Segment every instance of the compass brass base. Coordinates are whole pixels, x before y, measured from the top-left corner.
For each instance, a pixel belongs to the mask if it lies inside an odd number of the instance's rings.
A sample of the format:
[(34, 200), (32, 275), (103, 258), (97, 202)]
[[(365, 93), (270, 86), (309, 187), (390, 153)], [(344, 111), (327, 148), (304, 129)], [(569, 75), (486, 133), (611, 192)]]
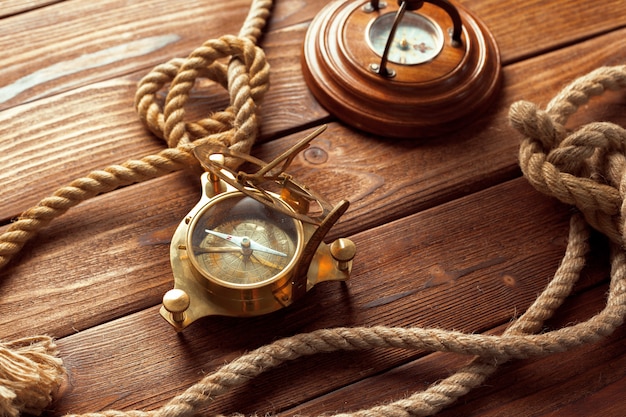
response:
[[(174, 277), (174, 288), (165, 294), (160, 313), (178, 332), (199, 318), (214, 315), (245, 317), (267, 314), (288, 306), (303, 296), (318, 283), (325, 281), (346, 281), (350, 276), (356, 248), (350, 239), (341, 238), (328, 245), (322, 241), (327, 233), (349, 206), (345, 200), (334, 206), (284, 172), (296, 153), (305, 148), (310, 140), (323, 131), (322, 127), (268, 164), (249, 155), (208, 144), (195, 148), (194, 153), (209, 172), (202, 174), (202, 197), (176, 229), (170, 247), (170, 260)], [(231, 171), (224, 163), (226, 157), (239, 158), (257, 165), (260, 171), (252, 174)], [(281, 188), (279, 193), (264, 188), (268, 183)]]
[[(346, 281), (350, 276), (355, 245), (347, 239), (339, 239), (329, 246), (321, 241), (314, 254), (312, 260), (305, 272), (303, 289), (298, 288), (299, 277), (295, 276), (296, 267), (280, 279), (254, 286), (228, 287), (208, 279), (190, 262), (187, 250), (187, 238), (192, 218), (208, 203), (209, 199), (203, 199), (197, 205), (179, 225), (173, 237), (170, 247), (170, 256), (174, 278), (174, 289), (165, 294), (160, 313), (177, 331), (181, 331), (199, 318), (215, 315), (238, 317), (248, 317), (266, 314), (279, 310), (291, 304), (320, 282), (327, 281)], [(303, 244), (310, 240), (316, 229), (313, 225), (303, 223)], [(205, 173), (204, 188), (209, 190), (213, 188), (206, 179)], [(228, 192), (239, 193), (235, 189)]]

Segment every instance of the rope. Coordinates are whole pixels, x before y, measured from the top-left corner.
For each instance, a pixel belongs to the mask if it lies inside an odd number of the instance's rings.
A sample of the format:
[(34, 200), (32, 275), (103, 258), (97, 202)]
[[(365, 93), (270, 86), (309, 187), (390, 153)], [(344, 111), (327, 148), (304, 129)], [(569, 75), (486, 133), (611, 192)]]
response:
[[(576, 206), (579, 212), (572, 216), (567, 248), (555, 276), (529, 309), (500, 336), (469, 334), (438, 329), (374, 327), (324, 329), (283, 339), (257, 349), (226, 364), (155, 411), (105, 411), (81, 416), (142, 417), (187, 417), (213, 402), (218, 396), (283, 363), (306, 356), (343, 350), (390, 348), (461, 353), (475, 357), (471, 363), (451, 376), (402, 400), (360, 411), (335, 415), (340, 417), (403, 416), (426, 416), (434, 414), (483, 382), (499, 365), (509, 360), (539, 357), (572, 349), (583, 344), (595, 342), (609, 335), (623, 323), (626, 312), (626, 254), (623, 250), (626, 181), (625, 130), (610, 123), (591, 123), (572, 133), (564, 127), (569, 117), (583, 104), (608, 89), (626, 88), (626, 66), (598, 69), (571, 84), (552, 100), (544, 111), (527, 102), (514, 103), (510, 111), (511, 124), (524, 135), (520, 148), (520, 164), (525, 177), (540, 191)], [(184, 60), (176, 59), (157, 67), (140, 82), (135, 104), (140, 117), (152, 132), (165, 141), (169, 148), (156, 155), (97, 171), (70, 184), (25, 213), (0, 238), (1, 266), (5, 265), (32, 235), (51, 220), (82, 200), (117, 187), (197, 164), (189, 151), (198, 144), (213, 141), (248, 152), (258, 130), (257, 106), (267, 87), (267, 65), (255, 43), (269, 14), (270, 1), (254, 3), (239, 37), (226, 36), (204, 44)], [(0, 344), (0, 413), (13, 417), (22, 412), (38, 414), (54, 389), (62, 371), (60, 360), (54, 357), (55, 345), (47, 338)], [(570, 293), (580, 275), (588, 249), (588, 223), (611, 239), (611, 280), (606, 305), (602, 311), (584, 322), (557, 330), (535, 335)], [(186, 122), (184, 107), (196, 77), (207, 77), (230, 89), (231, 105), (225, 110), (199, 122)], [(163, 106), (158, 103), (156, 94), (169, 81), (171, 85)], [(45, 380), (28, 381), (29, 372), (45, 374)], [(221, 64), (218, 60), (228, 56), (234, 57), (228, 65)], [(33, 386), (37, 388), (36, 398), (27, 398)]]
[(591, 123), (568, 135), (564, 126), (569, 118), (582, 105), (586, 104), (592, 97), (601, 95), (607, 90), (617, 90), (626, 88), (626, 66), (617, 66), (598, 69), (572, 83), (560, 92), (543, 111), (533, 104), (526, 102), (518, 102), (511, 108), (510, 116), (511, 124), (525, 136), (520, 148), (520, 167), (531, 184), (540, 191), (579, 208), (589, 224), (606, 235), (617, 244), (624, 245), (624, 198), (626, 183), (623, 179), (626, 158), (624, 154), (626, 139), (626, 129), (611, 123), (601, 122)]
[[(140, 118), (153, 133), (167, 143), (168, 148), (154, 155), (97, 170), (59, 189), (20, 215), (0, 236), (0, 269), (6, 266), (28, 241), (53, 220), (81, 202), (97, 195), (111, 191), (122, 186), (148, 180), (185, 168), (192, 168), (200, 165), (192, 153), (193, 147), (206, 143), (219, 144), (241, 152), (249, 152), (259, 131), (258, 108), (269, 85), (269, 67), (262, 50), (255, 45), (270, 14), (272, 0), (254, 0), (238, 37), (226, 36), (205, 42), (185, 59), (174, 59), (155, 68), (140, 81), (136, 95), (135, 106)], [(62, 362), (58, 357), (56, 346), (50, 337), (40, 336), (0, 344), (0, 416), (15, 417), (21, 413), (38, 414), (52, 401), (52, 393), (58, 389), (64, 373)], [(185, 120), (185, 107), (195, 82), (200, 77), (209, 78), (228, 90), (230, 97), (228, 108), (202, 120), (191, 122)], [(169, 83), (169, 90), (163, 103), (158, 102), (157, 93)], [(222, 63), (225, 58), (230, 58), (227, 65)]]
[[(140, 118), (153, 133), (167, 143), (168, 148), (154, 155), (97, 170), (59, 189), (19, 216), (0, 237), (0, 268), (4, 267), (36, 233), (56, 218), (81, 202), (95, 196), (129, 184), (145, 181), (185, 168), (199, 166), (191, 151), (194, 147), (206, 143), (220, 144), (240, 152), (249, 153), (259, 131), (258, 107), (269, 86), (269, 67), (262, 50), (255, 44), (269, 15), (272, 4), (271, 0), (255, 0), (238, 37), (226, 36), (205, 42), (185, 59), (174, 59), (155, 68), (140, 81), (136, 95), (135, 106)], [(185, 107), (195, 82), (200, 77), (208, 78), (223, 86), (230, 93), (230, 104), (228, 108), (209, 117), (195, 122), (186, 122), (185, 117)], [(157, 94), (167, 83), (171, 83), (163, 105), (158, 102)], [(221, 58), (231, 58), (227, 65), (220, 62)]]

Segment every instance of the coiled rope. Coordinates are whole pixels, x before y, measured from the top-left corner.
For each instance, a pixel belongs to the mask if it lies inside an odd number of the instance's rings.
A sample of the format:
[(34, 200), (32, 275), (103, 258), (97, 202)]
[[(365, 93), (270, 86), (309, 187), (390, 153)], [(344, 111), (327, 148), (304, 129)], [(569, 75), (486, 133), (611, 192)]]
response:
[[(246, 354), (216, 370), (156, 411), (105, 411), (81, 416), (141, 417), (145, 416), (176, 417), (191, 416), (214, 401), (216, 397), (274, 367), (294, 359), (324, 352), (381, 348), (397, 348), (460, 353), (475, 356), (471, 363), (451, 376), (405, 399), (388, 404), (337, 416), (346, 417), (384, 416), (389, 417), (433, 415), (484, 381), (500, 364), (510, 360), (544, 356), (596, 341), (610, 334), (623, 323), (626, 312), (626, 254), (623, 249), (626, 181), (626, 130), (611, 123), (592, 123), (570, 133), (564, 126), (568, 119), (580, 106), (608, 89), (617, 90), (626, 88), (626, 66), (599, 69), (569, 85), (542, 110), (527, 102), (516, 102), (510, 109), (510, 123), (524, 135), (520, 148), (520, 164), (525, 177), (539, 190), (577, 207), (579, 213), (572, 216), (565, 255), (552, 280), (527, 311), (500, 336), (469, 334), (438, 329), (371, 327), (324, 329), (283, 339)], [(248, 151), (251, 144), (248, 134), (256, 134), (256, 116), (241, 109), (253, 109), (267, 87), (251, 81), (268, 76), (247, 75), (249, 96), (243, 100), (237, 92), (231, 92), (231, 107), (210, 119), (194, 123), (185, 122), (183, 106), (196, 76), (206, 76), (232, 88), (235, 79), (246, 76), (241, 68), (227, 70), (203, 52), (219, 50), (215, 55), (237, 57), (247, 71), (264, 66), (254, 59), (248, 59), (239, 51), (252, 50), (252, 41), (240, 37), (207, 42), (186, 60), (174, 60), (157, 68), (140, 83), (136, 105), (140, 116), (154, 133), (166, 140), (170, 148), (157, 155), (99, 171), (73, 183), (67, 189), (26, 212), (16, 223), (24, 222), (0, 236), (0, 254), (4, 265), (39, 228), (84, 198), (126, 183), (152, 177), (196, 163), (188, 152), (196, 143), (213, 140)], [(40, 337), (0, 345), (0, 410), (3, 415), (15, 416), (20, 412), (38, 413), (48, 402), (63, 369), (51, 339)], [(545, 333), (536, 334), (569, 294), (579, 277), (588, 249), (588, 223), (611, 239), (611, 280), (605, 308), (586, 322)], [(169, 80), (174, 80), (162, 113), (154, 95)], [(259, 21), (267, 19), (270, 3), (260, 14)], [(13, 384), (13, 392), (6, 388), (7, 381)], [(102, 188), (88, 184), (103, 183)], [(32, 389), (37, 393), (29, 398)], [(260, 30), (252, 38), (256, 41)], [(27, 379), (38, 376), (34, 382)]]

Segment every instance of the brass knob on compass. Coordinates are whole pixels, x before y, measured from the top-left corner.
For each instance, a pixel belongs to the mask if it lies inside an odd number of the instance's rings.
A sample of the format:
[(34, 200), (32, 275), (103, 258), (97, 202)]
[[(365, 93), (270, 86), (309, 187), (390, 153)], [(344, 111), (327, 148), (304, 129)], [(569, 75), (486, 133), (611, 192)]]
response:
[(341, 238), (334, 241), (330, 246), (330, 251), (332, 256), (338, 263), (337, 268), (342, 271), (348, 270), (351, 266), (352, 261), (356, 254), (356, 245), (350, 240), (346, 238)]
[(178, 324), (182, 324), (186, 318), (185, 312), (189, 308), (190, 302), (190, 297), (186, 292), (180, 289), (171, 289), (163, 296), (163, 306), (171, 315), (172, 321)]

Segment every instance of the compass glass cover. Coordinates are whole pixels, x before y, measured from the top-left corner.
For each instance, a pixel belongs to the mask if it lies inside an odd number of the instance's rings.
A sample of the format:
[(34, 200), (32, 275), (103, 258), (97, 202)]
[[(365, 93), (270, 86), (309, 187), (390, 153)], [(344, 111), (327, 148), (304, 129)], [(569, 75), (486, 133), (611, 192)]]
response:
[(193, 218), (189, 229), (187, 247), (192, 263), (203, 276), (221, 285), (233, 288), (254, 288), (279, 279), (287, 274), (296, 262), (302, 245), (300, 242), (302, 226), (300, 222), (239, 192), (231, 192), (223, 195), (205, 207)]
[[(444, 37), (441, 28), (435, 23), (423, 15), (407, 11), (399, 23), (388, 54), (388, 62), (404, 65), (414, 65), (427, 62), (435, 58), (442, 50), (444, 43)], [(368, 33), (368, 41), (371, 48), (377, 55), (382, 56), (395, 18), (395, 13), (388, 13), (378, 17), (371, 23)]]

